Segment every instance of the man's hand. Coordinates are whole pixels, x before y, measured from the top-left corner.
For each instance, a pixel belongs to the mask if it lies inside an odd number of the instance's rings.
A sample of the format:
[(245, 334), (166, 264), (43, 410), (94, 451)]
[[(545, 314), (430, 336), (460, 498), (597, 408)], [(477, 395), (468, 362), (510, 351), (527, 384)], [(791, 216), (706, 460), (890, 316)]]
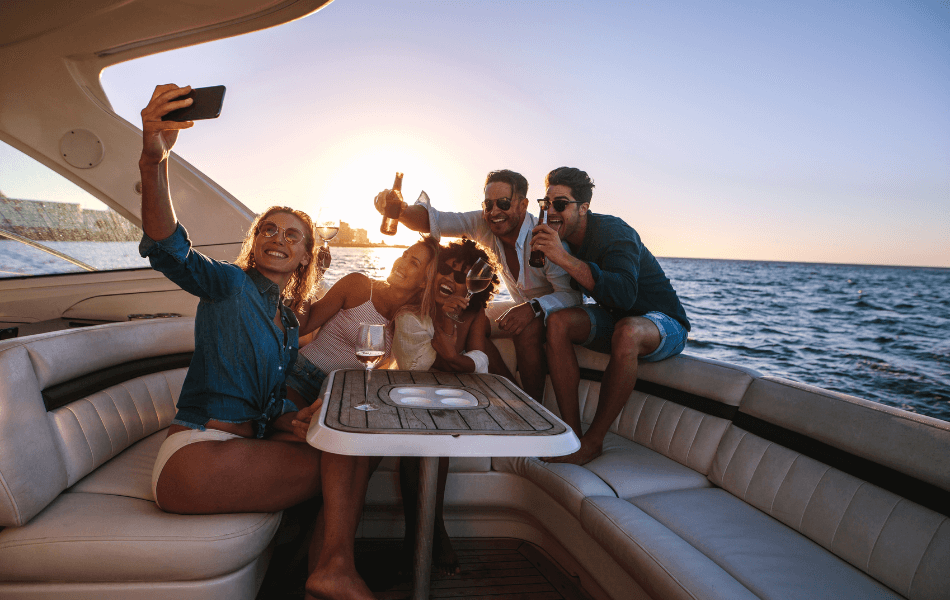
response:
[(143, 150), (140, 164), (158, 164), (167, 159), (177, 139), (179, 130), (189, 128), (195, 124), (191, 121), (184, 122), (162, 121), (162, 117), (173, 110), (191, 105), (193, 99), (175, 100), (191, 91), (191, 85), (181, 88), (174, 84), (165, 84), (156, 87), (148, 104), (141, 112), (143, 127)]
[(376, 196), (374, 200), (374, 206), (379, 213), (383, 216), (389, 194), (395, 192), (400, 203), (401, 204), (400, 213), (404, 212), (408, 205), (403, 199), (401, 192), (389, 189), (385, 189)]
[(496, 322), (501, 330), (515, 335), (519, 335), (535, 317), (533, 309), (529, 303), (523, 303), (509, 309), (498, 318)]
[(292, 421), (292, 431), (296, 436), (305, 441), (313, 416), (319, 411), (322, 406), (322, 399), (318, 398), (314, 403), (309, 406), (294, 413), (295, 417)]
[(546, 259), (554, 263), (563, 268), (568, 260), (571, 256), (564, 248), (557, 232), (546, 224), (538, 224), (532, 231), (532, 238), (530, 244), (532, 250), (541, 250), (545, 255)]

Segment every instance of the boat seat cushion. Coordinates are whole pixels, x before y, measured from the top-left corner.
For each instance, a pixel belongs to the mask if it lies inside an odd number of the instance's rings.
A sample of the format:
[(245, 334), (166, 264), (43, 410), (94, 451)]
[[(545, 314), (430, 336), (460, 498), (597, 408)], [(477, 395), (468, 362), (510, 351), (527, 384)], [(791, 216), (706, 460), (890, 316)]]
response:
[(584, 529), (604, 548), (609, 550), (612, 556), (651, 597), (669, 600), (757, 600), (757, 596), (706, 555), (657, 520), (626, 500), (606, 497), (591, 497), (584, 500), (580, 517)]
[(231, 573), (258, 559), (270, 543), (280, 522), (281, 513), (260, 513), (213, 515), (178, 515), (162, 512), (154, 502), (138, 498), (106, 494), (77, 492), (62, 494), (24, 527), (6, 529), (0, 539), (0, 582), (85, 582), (180, 581), (208, 579)]
[(706, 476), (655, 451), (615, 434), (608, 433), (605, 439), (602, 455), (584, 465), (586, 469), (596, 475), (610, 487), (616, 496), (627, 499), (637, 496), (670, 490), (709, 487), (712, 485)]
[(64, 493), (96, 493), (154, 501), (151, 486), (151, 476), (158, 452), (167, 434), (167, 430), (161, 430), (138, 442), (67, 489)]
[(582, 501), (589, 496), (605, 496), (616, 497), (614, 490), (598, 476), (583, 466), (564, 463), (547, 463), (535, 458), (513, 457), (493, 458), (492, 465), (494, 470), (518, 475), (527, 479), (539, 487), (576, 517), (579, 518)]
[(814, 542), (722, 489), (700, 489), (668, 492), (635, 498), (632, 504), (655, 519), (712, 560), (760, 598), (779, 600), (810, 600), (816, 598), (856, 598), (897, 599), (901, 596)]
[(915, 599), (950, 598), (950, 589), (947, 585), (950, 571), (950, 518), (851, 475), (731, 425), (720, 447), (709, 479), (735, 496), (740, 503), (760, 510), (834, 554), (909, 598)]

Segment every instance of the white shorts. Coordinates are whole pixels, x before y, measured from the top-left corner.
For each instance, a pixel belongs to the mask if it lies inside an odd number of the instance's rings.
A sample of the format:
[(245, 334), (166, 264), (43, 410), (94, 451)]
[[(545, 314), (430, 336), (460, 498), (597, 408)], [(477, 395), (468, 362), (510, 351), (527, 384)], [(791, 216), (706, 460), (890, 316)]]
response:
[(163, 442), (157, 455), (152, 474), (152, 487), (153, 497), (158, 505), (157, 494), (157, 483), (165, 465), (175, 452), (188, 445), (199, 442), (208, 441), (223, 441), (243, 437), (238, 435), (215, 429), (207, 429), (203, 431), (192, 429), (188, 429), (168, 436)]

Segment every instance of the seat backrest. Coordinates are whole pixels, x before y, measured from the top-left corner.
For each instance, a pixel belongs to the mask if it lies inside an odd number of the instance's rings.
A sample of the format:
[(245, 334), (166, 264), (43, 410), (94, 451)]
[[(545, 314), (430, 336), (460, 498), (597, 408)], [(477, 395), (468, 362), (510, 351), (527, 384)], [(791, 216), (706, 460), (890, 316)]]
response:
[(740, 410), (722, 440), (709, 476), (712, 482), (792, 528), (899, 593), (911, 599), (947, 598), (950, 572), (950, 423), (780, 378), (766, 377), (754, 381), (740, 404)]
[(177, 318), (120, 323), (55, 332), (0, 342), (0, 526), (19, 526), (25, 524), (68, 487), (140, 439), (168, 426), (173, 418), (188, 359), (194, 348), (194, 318)]

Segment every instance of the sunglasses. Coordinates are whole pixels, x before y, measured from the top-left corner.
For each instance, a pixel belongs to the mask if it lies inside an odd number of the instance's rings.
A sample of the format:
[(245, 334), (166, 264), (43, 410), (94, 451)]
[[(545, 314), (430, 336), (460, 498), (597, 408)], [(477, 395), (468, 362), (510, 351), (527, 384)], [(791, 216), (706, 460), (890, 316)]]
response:
[(273, 222), (264, 220), (258, 226), (258, 232), (267, 238), (271, 238), (275, 236), (281, 231), (283, 231), (283, 238), (289, 245), (295, 245), (304, 239), (304, 234), (299, 230), (293, 227), (285, 229), (280, 227)]
[(507, 197), (496, 200), (489, 199), (483, 200), (482, 206), (485, 212), (490, 212), (493, 208), (496, 203), (499, 209), (503, 211), (506, 211), (510, 209), (512, 204), (512, 199)]
[(552, 200), (544, 199), (537, 199), (541, 209), (546, 211), (553, 207), (556, 212), (563, 212), (569, 204), (579, 204), (583, 203), (582, 201), (558, 199)]
[(456, 283), (462, 284), (466, 282), (467, 272), (456, 270), (448, 263), (440, 263), (438, 266), (438, 271), (440, 275), (449, 275), (451, 272)]

